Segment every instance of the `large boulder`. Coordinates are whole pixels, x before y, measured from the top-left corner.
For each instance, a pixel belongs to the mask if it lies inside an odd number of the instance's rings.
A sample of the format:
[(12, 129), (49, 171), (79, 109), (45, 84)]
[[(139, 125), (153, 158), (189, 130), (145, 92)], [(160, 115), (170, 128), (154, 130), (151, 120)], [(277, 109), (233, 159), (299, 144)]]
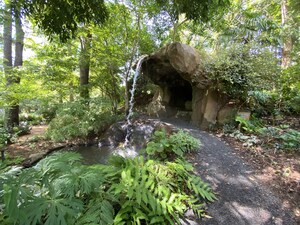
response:
[[(218, 112), (226, 102), (226, 99), (211, 87), (211, 82), (204, 72), (201, 55), (195, 48), (181, 43), (173, 43), (164, 47), (145, 58), (142, 64), (142, 70), (143, 74), (150, 78), (154, 83), (159, 86), (158, 90), (152, 101), (148, 107), (148, 113), (159, 117), (174, 116), (183, 114), (186, 115), (191, 115), (190, 120), (195, 124), (206, 129), (212, 124), (216, 124)], [(192, 113), (182, 113), (182, 111), (190, 112)]]
[(178, 85), (183, 79), (196, 86), (200, 85), (199, 88), (204, 88), (209, 85), (209, 81), (205, 75), (202, 71), (201, 56), (199, 52), (194, 48), (190, 46), (184, 44), (178, 43), (172, 43), (162, 48), (158, 51), (152, 54), (145, 59), (143, 65), (143, 70), (147, 75), (155, 84), (160, 85), (164, 85), (167, 83), (170, 85)]

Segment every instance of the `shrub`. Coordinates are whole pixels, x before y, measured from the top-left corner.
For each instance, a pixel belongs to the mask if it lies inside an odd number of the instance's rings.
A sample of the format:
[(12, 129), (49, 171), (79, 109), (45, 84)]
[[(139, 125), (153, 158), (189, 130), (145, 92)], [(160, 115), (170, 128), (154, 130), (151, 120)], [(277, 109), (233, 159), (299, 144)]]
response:
[(168, 137), (165, 130), (158, 130), (160, 131), (155, 131), (151, 141), (148, 143), (145, 150), (147, 154), (151, 157), (164, 160), (168, 158), (168, 159), (176, 157), (183, 157), (184, 154), (191, 151), (197, 150), (200, 146), (200, 141), (194, 138), (187, 132), (180, 130), (176, 133), (173, 134)]
[(42, 124), (44, 120), (42, 115), (35, 113), (24, 113), (20, 114), (20, 121), (28, 123), (31, 125), (37, 125)]
[(225, 94), (236, 100), (240, 100), (241, 103), (246, 103), (248, 100), (248, 93), (257, 90), (272, 90), (275, 84), (276, 78), (280, 76), (280, 68), (278, 65), (278, 61), (272, 52), (265, 48), (263, 48), (252, 43), (248, 43), (247, 45), (235, 44), (228, 47), (220, 52), (217, 52), (206, 60), (204, 64), (204, 72), (208, 77), (213, 85), (211, 87), (218, 91)]
[(111, 110), (107, 110), (104, 99), (103, 102), (95, 101), (90, 101), (89, 105), (81, 102), (71, 102), (63, 104), (57, 111), (56, 117), (50, 122), (49, 127), (47, 131), (46, 136), (56, 141), (63, 141), (68, 139), (79, 138), (77, 137), (83, 138), (87, 137), (92, 134), (96, 134), (119, 119), (120, 119), (120, 116), (112, 114)]
[(238, 122), (239, 129), (240, 129), (246, 132), (250, 133), (254, 133), (259, 131), (259, 129), (263, 127), (263, 125), (261, 121), (255, 118), (251, 118), (251, 120), (248, 120), (243, 118), (239, 116), (236, 117), (236, 122)]
[(1, 148), (8, 144), (9, 138), (10, 138), (10, 134), (8, 132), (4, 127), (0, 125), (0, 148)]

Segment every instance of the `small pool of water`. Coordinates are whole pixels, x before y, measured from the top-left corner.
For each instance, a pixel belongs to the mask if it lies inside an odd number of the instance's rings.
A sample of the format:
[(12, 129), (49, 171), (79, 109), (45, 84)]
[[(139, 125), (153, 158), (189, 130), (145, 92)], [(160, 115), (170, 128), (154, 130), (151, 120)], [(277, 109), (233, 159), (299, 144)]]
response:
[(95, 164), (106, 164), (108, 160), (109, 157), (113, 154), (113, 150), (111, 148), (107, 147), (102, 147), (100, 148), (96, 146), (79, 146), (71, 149), (72, 151), (80, 153), (83, 158), (83, 163), (86, 164), (90, 165)]
[(77, 146), (79, 147), (74, 147), (71, 149), (67, 149), (67, 151), (71, 151), (80, 153), (83, 159), (83, 163), (88, 165), (97, 164), (105, 164), (107, 163), (110, 156), (115, 155), (119, 155), (125, 158), (132, 158), (138, 155), (138, 154), (135, 148), (128, 148), (122, 149), (124, 148), (116, 148), (114, 149), (108, 146), (104, 146), (100, 147), (96, 146)]

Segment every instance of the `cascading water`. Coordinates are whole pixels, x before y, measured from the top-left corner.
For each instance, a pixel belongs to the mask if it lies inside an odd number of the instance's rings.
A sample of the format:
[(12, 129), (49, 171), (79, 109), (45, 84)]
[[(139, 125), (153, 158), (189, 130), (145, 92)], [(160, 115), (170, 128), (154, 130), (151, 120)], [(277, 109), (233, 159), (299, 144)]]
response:
[(129, 112), (126, 119), (127, 123), (126, 135), (125, 140), (124, 147), (128, 147), (130, 138), (132, 125), (131, 118), (133, 114), (134, 99), (134, 95), (136, 87), (136, 82), (138, 77), (140, 73), (141, 67), (143, 61), (147, 56), (146, 54), (139, 59), (137, 64), (135, 73), (133, 79), (133, 83), (131, 91), (130, 90), (131, 95), (129, 103)]

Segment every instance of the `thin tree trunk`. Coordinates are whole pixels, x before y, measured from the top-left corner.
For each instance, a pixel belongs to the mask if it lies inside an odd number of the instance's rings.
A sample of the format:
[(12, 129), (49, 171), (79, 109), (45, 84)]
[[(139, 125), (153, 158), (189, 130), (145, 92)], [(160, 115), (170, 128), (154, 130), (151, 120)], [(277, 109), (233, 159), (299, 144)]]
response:
[[(293, 46), (292, 38), (291, 36), (286, 34), (283, 38), (282, 58), (281, 64), (283, 68), (287, 68), (291, 63), (291, 53)], [(287, 22), (288, 16), (287, 0), (282, 0), (281, 5), (281, 12), (282, 24), (283, 28), (285, 26)]]
[(86, 35), (88, 36), (81, 36), (80, 38), (81, 48), (79, 64), (80, 72), (80, 95), (83, 99), (88, 100), (89, 98), (89, 86), (88, 88), (89, 81), (90, 61), (90, 56), (91, 40), (92, 36), (90, 33)]
[[(7, 85), (10, 85), (11, 81), (12, 57), (12, 9), (10, 4), (6, 2), (4, 10), (3, 38), (4, 43), (3, 44), (3, 59), (4, 73), (7, 81)], [(8, 108), (5, 112), (5, 125), (7, 129), (11, 132), (13, 125), (14, 125), (12, 119), (11, 121), (10, 111)], [(10, 104), (10, 99), (6, 99), (9, 101), (9, 106)]]

